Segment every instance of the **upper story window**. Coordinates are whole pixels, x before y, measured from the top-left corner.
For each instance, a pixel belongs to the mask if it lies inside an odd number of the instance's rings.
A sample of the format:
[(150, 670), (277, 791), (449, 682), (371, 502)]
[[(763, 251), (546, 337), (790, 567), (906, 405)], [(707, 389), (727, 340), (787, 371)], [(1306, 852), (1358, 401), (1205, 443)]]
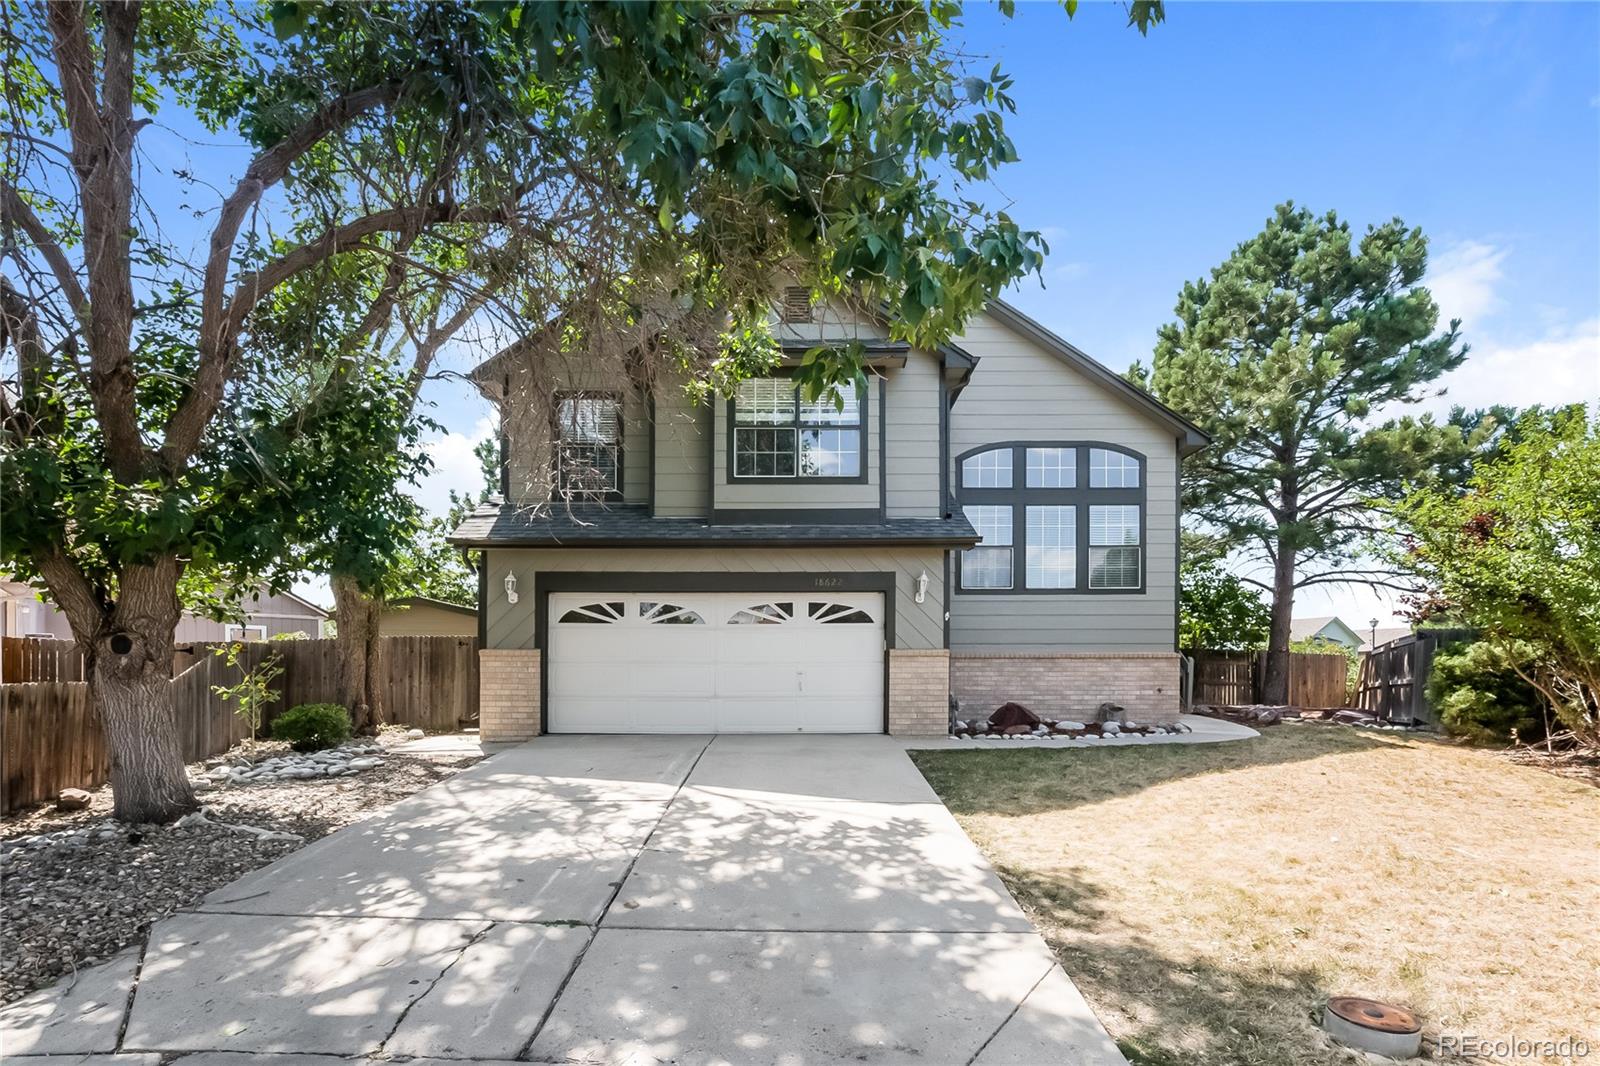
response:
[(794, 383), (786, 378), (759, 378), (741, 382), (732, 407), (731, 471), (735, 479), (858, 479), (862, 473), (863, 405), (858, 388), (845, 388), (842, 406), (828, 395), (815, 402), (803, 402)]
[(972, 455), (962, 461), (961, 472), (962, 486), (966, 488), (1010, 488), (1012, 484), (1012, 453), (1010, 448), (989, 450)]
[(1140, 592), (1144, 589), (1145, 515), (1144, 456), (1117, 448), (1067, 442), (1019, 442), (984, 448), (960, 457), (960, 494), (964, 512), (981, 538), (979, 545), (960, 554), (958, 589), (979, 592)]
[(621, 399), (613, 394), (587, 393), (558, 393), (556, 397), (555, 437), (556, 491), (559, 497), (586, 497), (616, 495), (621, 491)]
[(1090, 488), (1136, 488), (1140, 485), (1139, 460), (1133, 456), (1125, 453), (1096, 448), (1089, 451)]

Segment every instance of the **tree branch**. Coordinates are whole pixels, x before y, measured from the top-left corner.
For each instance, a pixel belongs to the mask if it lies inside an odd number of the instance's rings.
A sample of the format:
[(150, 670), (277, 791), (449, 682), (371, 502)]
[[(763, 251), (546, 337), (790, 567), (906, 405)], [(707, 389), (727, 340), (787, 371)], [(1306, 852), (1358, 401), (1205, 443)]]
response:
[(228, 314), (226, 284), (235, 241), (245, 217), (269, 188), (282, 180), (291, 165), (326, 136), (341, 129), (368, 112), (399, 97), (401, 82), (368, 87), (330, 102), (280, 142), (258, 155), (223, 205), (211, 237), (202, 286), (200, 341), (202, 372), (207, 363), (228, 361), (232, 337), (227, 327), (237, 318)]
[(60, 244), (10, 182), (0, 178), (0, 210), (6, 218), (17, 223), (44, 259), (74, 314), (83, 320), (87, 299), (81, 284)]
[(288, 279), (341, 252), (359, 246), (366, 238), (381, 232), (419, 232), (428, 225), (448, 223), (486, 223), (512, 220), (510, 208), (477, 205), (466, 207), (445, 203), (388, 209), (329, 228), (320, 237), (293, 248), (275, 260), (238, 278), (223, 317), (223, 335), (229, 339), (225, 348), (202, 356), (193, 387), (167, 424), (161, 451), (162, 460), (169, 470), (176, 470), (194, 451), (219, 402), (235, 365), (235, 339), (246, 317), (266, 294)]

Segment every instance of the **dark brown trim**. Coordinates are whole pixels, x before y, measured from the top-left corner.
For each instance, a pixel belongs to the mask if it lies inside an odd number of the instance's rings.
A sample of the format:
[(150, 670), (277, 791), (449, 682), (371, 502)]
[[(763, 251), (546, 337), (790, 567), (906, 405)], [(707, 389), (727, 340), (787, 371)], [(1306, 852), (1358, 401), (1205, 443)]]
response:
[(792, 508), (722, 508), (715, 510), (712, 525), (780, 524), (785, 525), (881, 524), (883, 515), (876, 507), (830, 508), (808, 509)]
[[(959, 453), (951, 464), (958, 506), (1008, 506), (1012, 508), (1012, 587), (1000, 589), (966, 588), (961, 586), (961, 560), (957, 558), (952, 593), (967, 596), (1005, 596), (1142, 595), (1147, 591), (1150, 534), (1148, 516), (1148, 456), (1112, 442), (1085, 440), (1015, 440), (989, 442)], [(1140, 521), (1140, 580), (1137, 588), (1090, 588), (1089, 510), (1090, 506), (1138, 506)], [(1075, 586), (1071, 588), (1026, 588), (1026, 507), (1030, 506), (1067, 506), (1076, 507)], [(1027, 448), (1075, 448), (1076, 486), (1072, 488), (1026, 487), (1026, 452)], [(1006, 488), (966, 488), (961, 483), (960, 465), (967, 457), (994, 450), (1010, 450), (1012, 457), (1013, 486)], [(1134, 458), (1139, 462), (1140, 475), (1137, 489), (1089, 487), (1090, 449), (1114, 451)]]
[[(877, 375), (878, 417), (878, 452), (879, 512), (880, 520), (887, 520), (887, 484), (888, 480), (887, 447), (887, 413), (886, 400), (888, 380), (882, 375)], [(863, 456), (863, 473), (871, 474), (870, 454)]]
[(480, 650), (487, 648), (487, 606), (488, 584), (488, 551), (479, 551), (478, 570), (478, 645)]
[(647, 510), (651, 518), (656, 518), (656, 481), (657, 477), (656, 456), (658, 437), (656, 399), (653, 385), (646, 390), (646, 414), (649, 441), (648, 456)]

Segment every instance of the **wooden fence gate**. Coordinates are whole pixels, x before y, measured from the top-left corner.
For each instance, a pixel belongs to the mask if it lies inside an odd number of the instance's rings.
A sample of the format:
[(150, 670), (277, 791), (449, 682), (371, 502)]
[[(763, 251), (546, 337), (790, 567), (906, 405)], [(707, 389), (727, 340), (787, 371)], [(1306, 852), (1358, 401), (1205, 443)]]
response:
[(1363, 657), (1357, 684), (1357, 706), (1383, 720), (1401, 724), (1437, 725), (1437, 715), (1427, 699), (1426, 689), (1435, 653), (1441, 644), (1473, 639), (1477, 634), (1473, 629), (1426, 629), (1396, 639), (1374, 649)]
[[(1260, 703), (1266, 653), (1249, 651), (1201, 651), (1186, 652), (1194, 661), (1193, 687), (1190, 704), (1234, 706)], [(1348, 705), (1348, 661), (1345, 655), (1291, 652), (1289, 656), (1289, 705), (1304, 708), (1344, 707)]]

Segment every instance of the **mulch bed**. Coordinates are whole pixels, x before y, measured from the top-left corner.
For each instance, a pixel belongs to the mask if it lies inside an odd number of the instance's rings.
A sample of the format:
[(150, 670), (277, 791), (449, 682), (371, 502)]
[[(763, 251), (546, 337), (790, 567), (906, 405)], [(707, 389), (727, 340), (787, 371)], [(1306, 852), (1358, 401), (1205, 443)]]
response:
[[(385, 752), (382, 765), (345, 777), (239, 784), (201, 794), (209, 821), (183, 826), (129, 825), (112, 820), (110, 787), (95, 790), (88, 809), (67, 813), (43, 806), (0, 821), (0, 893), (6, 904), (0, 931), (0, 1003), (9, 1002), (141, 940), (151, 925), (246, 873), (460, 771), (480, 759), (480, 755), (402, 754), (389, 750), (407, 739), (401, 730), (380, 737)], [(228, 829), (226, 825), (244, 825), (294, 837), (261, 836)]]

